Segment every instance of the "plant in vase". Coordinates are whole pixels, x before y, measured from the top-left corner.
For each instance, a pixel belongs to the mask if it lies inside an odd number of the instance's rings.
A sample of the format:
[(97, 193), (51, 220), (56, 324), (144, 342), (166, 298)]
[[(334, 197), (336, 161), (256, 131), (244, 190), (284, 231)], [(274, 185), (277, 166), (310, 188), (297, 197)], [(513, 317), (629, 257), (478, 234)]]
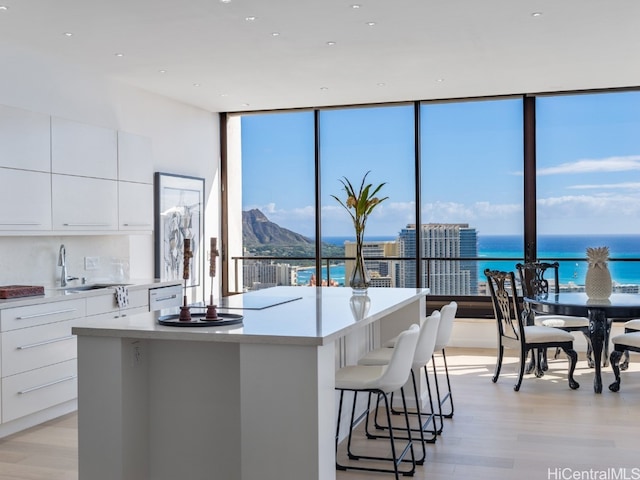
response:
[(610, 273), (608, 269), (607, 262), (609, 258), (609, 247), (589, 247), (586, 249), (588, 261), (588, 268), (585, 281), (585, 292), (590, 300), (607, 300), (610, 296), (612, 292), (612, 282)]
[(370, 283), (370, 278), (364, 262), (363, 249), (364, 236), (367, 219), (374, 209), (378, 205), (389, 197), (379, 198), (375, 196), (387, 182), (384, 182), (375, 187), (371, 184), (366, 184), (366, 179), (370, 171), (365, 174), (357, 191), (349, 180), (345, 176), (340, 180), (347, 195), (347, 199), (343, 202), (338, 196), (332, 195), (335, 200), (346, 209), (352, 219), (355, 230), (356, 242), (356, 255), (354, 268), (350, 277), (350, 285), (355, 293), (366, 293), (368, 287)]

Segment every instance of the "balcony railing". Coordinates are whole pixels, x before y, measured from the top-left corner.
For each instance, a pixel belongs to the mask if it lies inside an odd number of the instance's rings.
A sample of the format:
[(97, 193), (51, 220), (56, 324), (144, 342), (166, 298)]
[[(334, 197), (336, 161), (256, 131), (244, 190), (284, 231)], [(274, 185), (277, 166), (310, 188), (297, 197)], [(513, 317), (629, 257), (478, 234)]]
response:
[[(436, 273), (436, 265), (442, 266), (442, 262), (453, 262), (462, 263), (467, 267), (475, 262), (479, 287), (483, 284), (483, 272), (485, 268), (508, 270), (515, 270), (515, 264), (523, 261), (523, 257), (422, 257), (422, 261), (426, 263), (424, 275), (426, 283), (425, 287), (432, 287), (431, 283)], [(579, 257), (550, 258), (546, 257), (538, 259), (542, 261), (560, 261), (561, 287), (567, 289), (579, 290), (583, 286), (587, 267), (587, 259)], [(297, 266), (294, 262), (309, 262), (309, 267), (315, 267), (315, 257), (305, 256), (290, 257), (272, 256), (239, 256), (232, 257), (235, 282), (235, 292), (242, 292), (239, 283), (242, 276), (239, 265), (239, 261), (253, 261), (276, 262)], [(626, 264), (640, 262), (640, 258), (613, 258), (609, 260), (612, 277), (618, 288), (627, 288), (627, 291), (640, 291), (640, 281), (621, 281), (616, 278), (616, 272), (622, 264), (628, 270)], [(354, 257), (323, 257), (322, 262), (324, 275), (321, 279), (317, 274), (317, 283), (320, 284), (323, 280), (328, 285), (332, 284), (331, 267), (349, 260), (354, 260)], [(415, 262), (415, 257), (410, 257), (366, 256), (365, 262)], [(569, 281), (562, 281), (567, 279), (566, 271), (570, 268), (573, 272)], [(437, 295), (455, 295), (455, 292), (433, 292)], [(479, 288), (478, 295), (482, 296), (489, 295), (483, 288)], [(640, 280), (640, 268), (636, 274)]]

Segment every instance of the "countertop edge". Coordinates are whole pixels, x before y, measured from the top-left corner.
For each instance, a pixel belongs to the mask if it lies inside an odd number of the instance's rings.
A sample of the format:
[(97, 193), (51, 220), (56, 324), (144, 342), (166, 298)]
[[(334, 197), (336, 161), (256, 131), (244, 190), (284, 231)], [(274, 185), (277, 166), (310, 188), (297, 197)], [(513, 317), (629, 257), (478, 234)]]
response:
[[(82, 291), (71, 294), (64, 294), (60, 289), (54, 288), (45, 288), (45, 295), (19, 297), (7, 299), (0, 299), (0, 310), (11, 308), (42, 304), (104, 295), (115, 290), (112, 286), (102, 289)], [(146, 279), (132, 279), (124, 282), (129, 289), (133, 291), (146, 288), (157, 288), (167, 286), (182, 285), (182, 281), (170, 280)]]

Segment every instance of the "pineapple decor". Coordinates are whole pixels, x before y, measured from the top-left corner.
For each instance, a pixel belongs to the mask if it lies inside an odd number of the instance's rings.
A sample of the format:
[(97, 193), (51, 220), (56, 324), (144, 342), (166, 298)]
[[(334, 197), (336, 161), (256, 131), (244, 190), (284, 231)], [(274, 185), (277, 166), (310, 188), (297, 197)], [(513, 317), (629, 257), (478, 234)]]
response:
[(610, 273), (608, 269), (607, 262), (609, 258), (609, 247), (590, 247), (586, 249), (588, 261), (588, 268), (585, 283), (585, 289), (587, 296), (590, 300), (608, 300), (612, 292), (612, 282)]

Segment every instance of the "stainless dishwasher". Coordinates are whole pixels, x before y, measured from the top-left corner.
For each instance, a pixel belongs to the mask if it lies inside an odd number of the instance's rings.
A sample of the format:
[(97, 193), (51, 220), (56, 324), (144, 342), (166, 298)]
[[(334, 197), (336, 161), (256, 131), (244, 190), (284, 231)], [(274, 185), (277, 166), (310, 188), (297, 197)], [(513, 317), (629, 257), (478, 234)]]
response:
[(181, 306), (182, 294), (182, 285), (171, 285), (173, 286), (168, 286), (153, 288), (149, 289), (149, 311), (155, 311), (168, 308), (177, 307)]

